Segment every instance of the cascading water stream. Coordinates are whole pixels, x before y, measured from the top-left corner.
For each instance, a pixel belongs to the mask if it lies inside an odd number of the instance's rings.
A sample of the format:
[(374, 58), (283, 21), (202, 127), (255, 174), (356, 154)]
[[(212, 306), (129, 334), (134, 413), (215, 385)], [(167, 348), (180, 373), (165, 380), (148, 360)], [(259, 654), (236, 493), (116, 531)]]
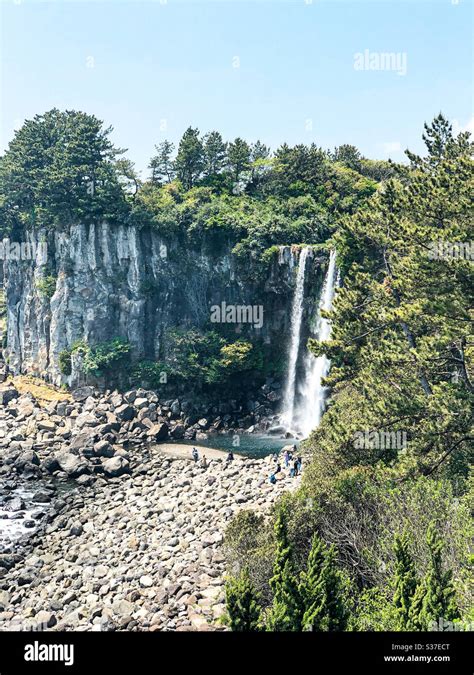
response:
[(294, 296), (293, 300), (291, 318), (291, 334), (290, 341), (287, 379), (284, 396), (282, 420), (287, 426), (291, 427), (293, 422), (295, 400), (296, 378), (296, 369), (300, 343), (301, 325), (303, 313), (304, 289), (306, 262), (309, 250), (308, 248), (303, 248), (300, 253), (298, 269)]
[[(321, 381), (329, 374), (330, 362), (325, 355), (316, 357), (306, 348), (304, 362), (305, 377), (300, 387), (299, 394), (300, 405), (296, 415), (295, 425), (303, 434), (305, 438), (311, 431), (319, 425), (324, 410), (327, 391)], [(319, 343), (328, 340), (331, 332), (331, 326), (329, 321), (321, 315), (321, 310), (331, 310), (337, 281), (336, 252), (331, 250), (328, 268), (324, 282), (319, 305), (316, 325), (315, 338)]]

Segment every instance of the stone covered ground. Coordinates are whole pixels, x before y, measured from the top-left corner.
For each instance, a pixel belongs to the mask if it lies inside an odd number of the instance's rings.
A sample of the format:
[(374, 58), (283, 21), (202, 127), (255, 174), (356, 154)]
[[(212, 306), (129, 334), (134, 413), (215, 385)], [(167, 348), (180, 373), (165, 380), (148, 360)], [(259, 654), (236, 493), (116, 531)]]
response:
[[(39, 484), (45, 511), (35, 533), (0, 554), (0, 630), (222, 630), (223, 594), (226, 568), (222, 545), (226, 526), (241, 508), (264, 513), (285, 490), (297, 488), (300, 478), (292, 478), (283, 469), (275, 486), (268, 482), (275, 458), (225, 460), (225, 455), (206, 450), (208, 466), (160, 449), (159, 444), (124, 447), (120, 442), (122, 424), (124, 437), (129, 435), (140, 410), (126, 401), (108, 411), (106, 401), (98, 410), (91, 395), (81, 402), (39, 402), (29, 394), (6, 394), (0, 407), (0, 482), (6, 492), (14, 487), (18, 478)], [(129, 420), (113, 419), (117, 408), (127, 405)], [(72, 485), (68, 491), (57, 486)]]

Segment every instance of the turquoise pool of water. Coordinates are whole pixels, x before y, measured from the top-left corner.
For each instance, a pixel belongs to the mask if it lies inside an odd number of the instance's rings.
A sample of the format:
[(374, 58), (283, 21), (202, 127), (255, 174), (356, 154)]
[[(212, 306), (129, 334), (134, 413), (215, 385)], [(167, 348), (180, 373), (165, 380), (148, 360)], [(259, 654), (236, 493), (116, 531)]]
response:
[[(242, 435), (237, 437), (233, 435), (214, 434), (210, 434), (208, 440), (190, 441), (177, 441), (177, 443), (192, 446), (197, 445), (225, 451), (232, 450), (234, 453), (250, 457), (264, 457), (268, 455), (279, 451), (285, 446), (291, 444), (299, 445), (299, 442), (292, 439), (282, 439), (269, 436), (253, 435)], [(238, 440), (238, 445), (235, 444)]]

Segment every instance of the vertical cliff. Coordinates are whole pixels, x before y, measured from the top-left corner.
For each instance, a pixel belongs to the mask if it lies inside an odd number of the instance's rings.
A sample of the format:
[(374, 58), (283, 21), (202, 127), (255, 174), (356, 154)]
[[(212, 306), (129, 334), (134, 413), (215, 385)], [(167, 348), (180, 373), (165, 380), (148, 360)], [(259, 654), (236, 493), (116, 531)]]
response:
[[(261, 342), (268, 354), (284, 355), (290, 328), (291, 308), (299, 251), (297, 247), (281, 247), (265, 264), (252, 258), (243, 261), (232, 254), (232, 242), (191, 241), (168, 240), (152, 229), (102, 223), (98, 226), (74, 225), (63, 231), (30, 230), (27, 237), (33, 242), (47, 242), (47, 258), (20, 262), (9, 261), (5, 266), (5, 281), (7, 316), (7, 345), (5, 353), (12, 371), (35, 373), (57, 384), (75, 385), (80, 377), (74, 368), (70, 376), (61, 374), (58, 363), (59, 354), (80, 339), (92, 345), (120, 336), (130, 342), (133, 359), (160, 359), (166, 356), (168, 329), (210, 328), (210, 308), (223, 302), (236, 305), (259, 305), (264, 309), (262, 326), (238, 323), (225, 327), (236, 336)], [(307, 338), (315, 309), (326, 262), (311, 251), (311, 263), (306, 283), (303, 339)]]

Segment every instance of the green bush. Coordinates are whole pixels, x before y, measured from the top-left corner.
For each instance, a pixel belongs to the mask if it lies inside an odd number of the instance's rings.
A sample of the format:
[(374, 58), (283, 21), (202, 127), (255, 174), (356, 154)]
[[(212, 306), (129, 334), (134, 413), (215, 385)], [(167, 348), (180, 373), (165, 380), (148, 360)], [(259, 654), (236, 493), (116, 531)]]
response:
[(66, 349), (60, 352), (58, 360), (59, 368), (60, 372), (65, 375), (70, 375), (72, 370), (71, 357), (71, 351)]
[(157, 362), (149, 360), (142, 360), (132, 365), (130, 369), (130, 383), (135, 386), (141, 386), (144, 382), (150, 387), (154, 389), (159, 389), (162, 385), (166, 383), (170, 374), (170, 370), (168, 366), (162, 362)]
[(263, 366), (263, 358), (261, 352), (256, 346), (249, 342), (241, 340), (236, 341), (236, 342), (222, 346), (220, 350), (220, 358), (217, 365), (217, 372), (220, 379), (227, 379), (233, 375), (252, 370), (261, 370)]
[(166, 362), (173, 376), (181, 380), (192, 381), (200, 385), (219, 384), (228, 384), (235, 375), (254, 370), (259, 371), (263, 368), (263, 359), (260, 349), (251, 343), (241, 340), (230, 343), (214, 331), (201, 332), (196, 330), (182, 331), (176, 329), (169, 332), (170, 347)]
[(52, 275), (48, 275), (39, 280), (36, 281), (36, 287), (41, 296), (45, 298), (50, 299), (54, 294), (56, 289), (57, 277)]
[[(110, 341), (103, 342), (85, 350), (83, 365), (84, 373), (96, 376), (101, 376), (108, 373), (113, 369), (119, 369), (124, 363), (130, 352), (130, 344), (125, 340), (121, 338), (115, 338)], [(82, 345), (76, 348), (83, 349)]]

